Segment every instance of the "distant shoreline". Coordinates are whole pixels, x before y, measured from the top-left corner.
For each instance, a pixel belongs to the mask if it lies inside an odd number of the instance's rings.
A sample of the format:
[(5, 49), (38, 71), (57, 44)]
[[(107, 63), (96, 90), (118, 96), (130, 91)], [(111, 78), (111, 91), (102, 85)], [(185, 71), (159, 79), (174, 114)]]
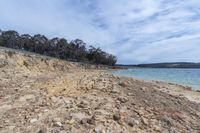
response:
[(143, 64), (131, 65), (117, 64), (116, 66), (120, 67), (133, 68), (198, 68), (199, 70), (200, 66), (200, 63), (188, 62), (170, 62), (168, 63), (157, 63)]

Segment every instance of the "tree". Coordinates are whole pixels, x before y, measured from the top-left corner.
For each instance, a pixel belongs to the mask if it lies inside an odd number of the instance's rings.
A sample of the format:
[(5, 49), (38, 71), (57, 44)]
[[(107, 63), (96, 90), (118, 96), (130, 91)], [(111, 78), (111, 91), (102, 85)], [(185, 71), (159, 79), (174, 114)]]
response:
[(23, 50), (32, 51), (30, 50), (31, 38), (33, 37), (28, 34), (24, 34), (20, 36), (20, 42), (21, 48), (19, 48)]
[(1, 42), (3, 46), (6, 46), (14, 48), (19, 48), (19, 33), (13, 30), (9, 30), (11, 31), (3, 31), (1, 35)]
[(44, 44), (46, 44), (48, 40), (44, 35), (36, 34), (38, 35), (34, 35), (32, 39), (33, 43), (32, 41), (33, 45), (32, 45), (34, 48), (34, 52), (36, 52), (42, 54), (46, 51), (46, 46), (45, 48), (46, 45)]
[(24, 50), (34, 52), (41, 54), (50, 56), (62, 59), (75, 61), (88, 62), (98, 64), (111, 65), (115, 65), (116, 61), (117, 61), (116, 57), (103, 51), (101, 48), (96, 48), (92, 46), (87, 50), (86, 47), (86, 43), (82, 40), (78, 39), (72, 40), (69, 44), (66, 39), (62, 38), (57, 38), (49, 39), (43, 35), (37, 34), (33, 36), (33, 37), (28, 34), (19, 35), (19, 33), (13, 30), (9, 30), (11, 31), (0, 31), (0, 46), (4, 46), (6, 47)]

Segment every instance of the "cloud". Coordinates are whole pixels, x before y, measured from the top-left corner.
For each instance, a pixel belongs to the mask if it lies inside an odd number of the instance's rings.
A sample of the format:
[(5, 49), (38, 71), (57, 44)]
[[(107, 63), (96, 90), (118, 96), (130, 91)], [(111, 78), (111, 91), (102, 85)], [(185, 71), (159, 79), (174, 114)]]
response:
[(82, 39), (91, 45), (99, 46), (103, 49), (114, 54), (118, 57), (118, 63), (124, 63), (128, 64), (135, 63), (158, 62), (175, 61), (192, 61), (199, 62), (200, 56), (199, 52), (200, 48), (200, 0), (150, 0), (121, 0), (117, 1), (113, 0), (53, 0), (46, 0), (17, 0), (19, 1), (11, 0), (0, 0), (0, 28), (4, 30), (10, 29), (14, 29), (22, 33), (34, 34), (39, 33), (44, 34), (49, 37), (53, 37), (58, 36), (68, 38), (69, 40), (77, 38)]

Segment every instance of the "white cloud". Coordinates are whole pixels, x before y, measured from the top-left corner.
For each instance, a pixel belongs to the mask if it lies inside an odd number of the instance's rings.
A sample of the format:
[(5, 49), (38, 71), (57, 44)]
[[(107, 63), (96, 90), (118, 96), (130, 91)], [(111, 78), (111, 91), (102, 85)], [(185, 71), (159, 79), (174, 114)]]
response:
[(107, 51), (117, 55), (120, 63), (140, 63), (151, 62), (174, 61), (199, 61), (200, 56), (199, 52), (200, 48), (200, 4), (199, 0), (137, 0), (121, 0), (117, 1), (113, 0), (62, 0), (59, 1), (55, 0), (28, 0), (0, 0), (0, 26), (3, 30), (10, 29), (14, 29), (22, 33), (28, 33), (32, 34), (39, 33), (44, 34), (50, 37), (58, 36), (70, 39), (80, 38), (93, 45), (100, 46)]

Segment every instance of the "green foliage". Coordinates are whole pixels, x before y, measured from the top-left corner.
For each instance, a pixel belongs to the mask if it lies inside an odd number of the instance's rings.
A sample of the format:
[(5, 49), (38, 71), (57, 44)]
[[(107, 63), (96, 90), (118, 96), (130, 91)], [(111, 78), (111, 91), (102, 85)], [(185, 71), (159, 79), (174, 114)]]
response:
[(86, 43), (79, 39), (74, 40), (68, 43), (67, 39), (61, 38), (57, 38), (49, 39), (43, 35), (38, 34), (33, 36), (31, 36), (27, 34), (20, 35), (15, 31), (12, 30), (8, 31), (1, 31), (0, 29), (0, 46), (24, 50), (41, 54), (58, 58), (67, 60), (76, 61), (87, 62), (95, 64), (113, 65), (117, 62), (116, 57), (103, 51), (99, 48), (96, 48), (92, 46), (91, 45), (89, 49), (86, 49)]

